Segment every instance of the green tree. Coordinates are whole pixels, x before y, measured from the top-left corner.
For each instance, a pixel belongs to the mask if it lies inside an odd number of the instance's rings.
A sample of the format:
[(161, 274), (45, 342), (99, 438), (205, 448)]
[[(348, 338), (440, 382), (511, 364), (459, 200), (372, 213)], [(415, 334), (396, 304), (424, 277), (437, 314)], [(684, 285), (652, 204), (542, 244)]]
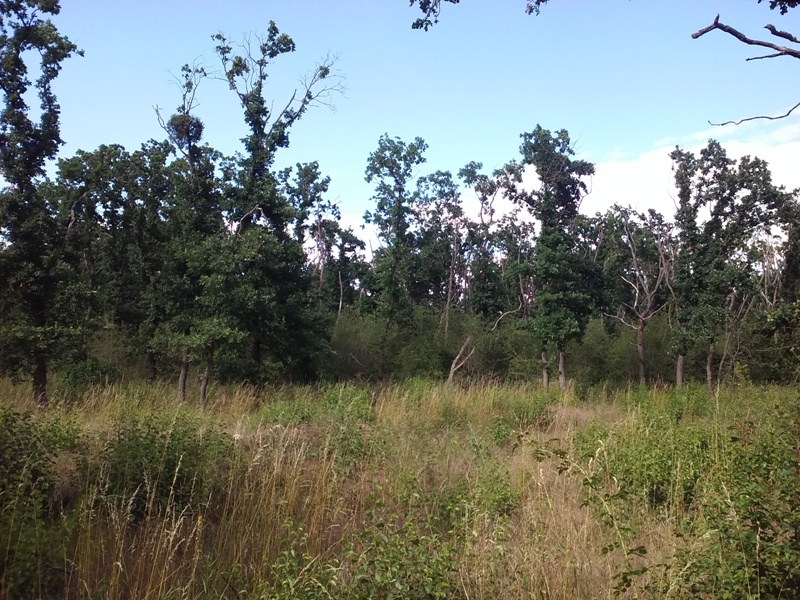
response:
[[(716, 338), (722, 333), (731, 309), (752, 281), (752, 260), (751, 245), (754, 238), (773, 223), (779, 208), (787, 203), (790, 197), (783, 188), (773, 185), (767, 164), (762, 160), (746, 156), (737, 162), (730, 158), (718, 142), (711, 140), (698, 156), (677, 148), (670, 155), (675, 165), (675, 178), (678, 191), (678, 206), (675, 217), (677, 232), (677, 249), (673, 290), (673, 313), (676, 324), (677, 351), (676, 384), (682, 385), (685, 356), (691, 343), (702, 340), (707, 344), (706, 378), (709, 393), (713, 393), (713, 366)], [(701, 210), (709, 213), (707, 220), (701, 220)]]
[(146, 356), (151, 378), (155, 378), (157, 361), (151, 345), (155, 331), (164, 317), (160, 289), (164, 269), (166, 250), (165, 207), (174, 185), (174, 177), (168, 166), (174, 150), (170, 143), (150, 141), (132, 155), (119, 145), (103, 146), (92, 152), (78, 151), (75, 156), (60, 161), (56, 181), (58, 195), (81, 212), (78, 222), (86, 224), (74, 232), (83, 236), (78, 243), (82, 276), (92, 293), (92, 302), (84, 308), (102, 319), (104, 326), (113, 327), (123, 334), (132, 360)]
[(315, 357), (323, 343), (322, 322), (313, 307), (311, 278), (306, 267), (307, 255), (296, 234), (303, 228), (303, 215), (287, 196), (273, 167), (277, 150), (288, 146), (290, 129), (310, 107), (328, 103), (332, 93), (341, 91), (341, 83), (332, 71), (333, 59), (327, 59), (316, 67), (281, 110), (272, 110), (273, 102), (266, 97), (268, 69), (275, 58), (295, 50), (295, 42), (271, 21), (266, 36), (246, 41), (238, 53), (222, 34), (215, 35), (216, 52), (222, 62), (223, 78), (240, 102), (249, 131), (244, 140), (244, 153), (226, 169), (226, 181), (223, 211), (231, 234), (225, 239), (230, 248), (228, 263), (225, 268), (230, 284), (227, 309), (237, 317), (237, 329), (246, 332), (249, 344), (249, 360), (238, 360), (240, 373), (254, 380), (280, 376), (301, 377), (310, 375)]
[(418, 179), (419, 199), (414, 211), (416, 250), (412, 272), (412, 297), (415, 303), (422, 304), (443, 311), (444, 337), (448, 335), (450, 311), (458, 295), (458, 276), (464, 232), (464, 217), (459, 189), (450, 172), (438, 171)]
[(594, 166), (588, 162), (570, 158), (573, 154), (568, 133), (563, 129), (554, 134), (538, 125), (533, 132), (522, 134), (523, 143), (520, 149), (524, 165), (535, 167), (541, 186), (532, 192), (518, 191), (515, 199), (526, 204), (540, 225), (532, 273), (535, 288), (531, 324), (538, 339), (542, 341), (543, 382), (547, 387), (547, 343), (555, 344), (559, 357), (559, 384), (562, 390), (566, 389), (566, 347), (569, 342), (581, 339), (602, 289), (599, 271), (579, 250), (579, 240), (574, 228), (578, 217), (578, 208), (587, 188), (582, 178), (594, 174)]
[[(43, 408), (48, 405), (47, 386), (48, 364), (80, 339), (80, 286), (76, 284), (74, 265), (70, 261), (70, 237), (76, 223), (77, 207), (63, 204), (60, 198), (47, 196), (42, 184), (46, 163), (55, 157), (61, 143), (59, 123), (60, 110), (52, 86), (64, 60), (81, 51), (44, 16), (58, 14), (60, 7), (56, 0), (8, 0), (0, 2), (0, 87), (3, 93), (3, 108), (0, 117), (0, 172), (7, 185), (0, 195), (0, 302), (0, 366), (4, 371), (31, 377), (35, 402)], [(40, 101), (38, 115), (32, 116), (28, 103), (32, 86)], [(32, 85), (29, 78), (29, 60), (36, 55), (41, 59), (34, 69), (38, 76)]]
[[(479, 201), (478, 220), (468, 222), (464, 253), (466, 287), (465, 292), (465, 309), (483, 318), (495, 319), (515, 303), (516, 276), (499, 264), (495, 257), (505, 255), (509, 257), (515, 256), (514, 247), (520, 246), (519, 226), (512, 214), (500, 223), (496, 222), (494, 204), (497, 199), (506, 197), (514, 191), (521, 180), (522, 168), (514, 162), (494, 171), (491, 176), (481, 172), (482, 163), (470, 162), (459, 171), (459, 176), (467, 187), (472, 189)], [(509, 279), (513, 281), (510, 290), (507, 284)]]
[(365, 178), (368, 183), (376, 182), (375, 211), (365, 213), (365, 222), (374, 224), (384, 245), (375, 254), (375, 272), (380, 311), (384, 317), (385, 332), (394, 324), (408, 321), (412, 313), (411, 281), (415, 240), (412, 225), (413, 214), (419, 199), (419, 190), (411, 187), (415, 167), (425, 162), (424, 153), (428, 145), (420, 137), (408, 145), (400, 139), (385, 135), (380, 138), (378, 149), (369, 155)]

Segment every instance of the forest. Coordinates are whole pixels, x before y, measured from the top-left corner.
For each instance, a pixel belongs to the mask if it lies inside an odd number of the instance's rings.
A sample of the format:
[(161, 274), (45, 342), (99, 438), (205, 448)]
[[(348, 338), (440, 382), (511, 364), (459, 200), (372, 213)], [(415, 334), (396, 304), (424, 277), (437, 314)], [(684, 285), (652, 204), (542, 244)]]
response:
[[(344, 223), (319, 162), (274, 167), (297, 121), (334, 98), (342, 85), (330, 62), (321, 62), (294, 97), (274, 99), (268, 82), (271, 66), (296, 45), (273, 21), (255, 45), (214, 35), (217, 70), (188, 64), (180, 70), (176, 110), (155, 113), (164, 135), (131, 150), (115, 143), (61, 158), (60, 107), (52, 87), (64, 63), (83, 52), (48, 19), (60, 11), (58, 1), (0, 1), (0, 175), (0, 598), (235, 598), (726, 597), (791, 598), (800, 592), (798, 520), (800, 413), (800, 194), (773, 180), (768, 163), (752, 155), (735, 159), (713, 138), (699, 152), (677, 147), (670, 154), (677, 193), (673, 215), (617, 205), (591, 216), (579, 212), (596, 165), (577, 157), (569, 131), (537, 126), (521, 135), (503, 167), (487, 171), (477, 157), (455, 173), (427, 164), (425, 140), (383, 136), (361, 166), (374, 193), (364, 219), (379, 235), (375, 248)], [(197, 90), (204, 79), (233, 93), (248, 131), (239, 152), (229, 157), (206, 143)], [(424, 17), (413, 26), (434, 32), (440, 3), (418, 2)], [(544, 0), (527, 6), (545, 19)], [(465, 208), (465, 198), (477, 199), (477, 214)], [(796, 3), (771, 2), (784, 13)]]
[[(203, 67), (183, 66), (177, 111), (158, 115), (165, 136), (131, 151), (112, 143), (59, 160), (52, 176), (44, 177), (46, 166), (59, 150), (59, 107), (51, 87), (63, 61), (79, 50), (55, 30), (25, 43), (43, 52), (42, 77), (31, 85), (20, 47), (7, 46), (2, 140), (3, 196), (2, 219), (0, 365), (6, 374), (32, 382), (35, 401), (46, 406), (50, 372), (69, 388), (132, 377), (175, 380), (183, 399), (189, 381), (196, 382), (202, 405), (213, 382), (265, 383), (399, 379), (416, 376), (541, 380), (546, 389), (551, 375), (564, 390), (569, 378), (582, 385), (706, 380), (709, 389), (738, 376), (757, 382), (787, 383), (797, 379), (800, 255), (797, 195), (771, 179), (769, 166), (755, 156), (733, 161), (713, 139), (699, 154), (676, 148), (672, 154), (677, 195), (675, 214), (641, 213), (620, 205), (590, 217), (578, 211), (595, 165), (575, 159), (568, 131), (537, 128), (522, 134), (506, 165), (487, 173), (477, 160), (451, 174), (425, 162), (426, 142), (383, 135), (364, 162), (374, 207), (363, 216), (380, 238), (374, 250), (339, 221), (339, 207), (326, 194), (330, 180), (315, 162), (274, 170), (275, 156), (288, 145), (293, 124), (336, 92), (340, 82), (323, 61), (296, 96), (276, 103), (267, 84), (270, 65), (295, 48), (293, 40), (273, 23), (259, 45), (247, 53), (219, 34), (215, 40), (222, 78), (237, 98), (248, 130), (241, 153), (228, 157), (203, 143), (203, 121), (196, 114), (198, 84), (209, 75)], [(24, 33), (22, 16), (5, 24), (7, 40)], [(42, 101), (37, 123), (26, 103), (34, 91)], [(478, 198), (478, 214), (465, 213), (463, 198)], [(511, 202), (513, 211), (495, 211), (500, 201)]]

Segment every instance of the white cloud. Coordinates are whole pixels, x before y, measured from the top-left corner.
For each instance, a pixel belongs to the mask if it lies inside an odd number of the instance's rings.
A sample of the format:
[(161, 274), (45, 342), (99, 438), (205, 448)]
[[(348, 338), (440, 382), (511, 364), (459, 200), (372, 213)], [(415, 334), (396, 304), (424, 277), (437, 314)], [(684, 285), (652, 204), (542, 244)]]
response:
[(581, 209), (584, 214), (603, 212), (615, 203), (641, 211), (653, 208), (670, 218), (674, 212), (676, 192), (674, 186), (672, 167), (669, 154), (677, 145), (697, 153), (704, 147), (710, 138), (718, 139), (731, 158), (738, 159), (745, 155), (756, 156), (768, 162), (775, 183), (790, 189), (800, 188), (800, 120), (770, 127), (763, 124), (746, 123), (741, 126), (718, 127), (670, 140), (661, 140), (654, 149), (637, 157), (626, 160), (605, 160), (596, 162), (596, 174), (592, 179), (590, 187), (591, 193), (584, 199)]

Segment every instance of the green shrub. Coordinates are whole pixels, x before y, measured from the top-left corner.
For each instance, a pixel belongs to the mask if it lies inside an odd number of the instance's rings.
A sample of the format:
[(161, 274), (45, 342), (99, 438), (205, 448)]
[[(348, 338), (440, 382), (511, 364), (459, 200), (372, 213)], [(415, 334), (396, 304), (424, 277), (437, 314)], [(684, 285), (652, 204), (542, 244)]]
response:
[(384, 517), (373, 511), (371, 525), (356, 534), (345, 553), (345, 561), (351, 564), (352, 578), (347, 587), (339, 597), (358, 599), (416, 599), (425, 600), (449, 597), (452, 587), (450, 577), (454, 569), (454, 552), (450, 544), (435, 534), (425, 532), (410, 518), (402, 519), (394, 515)]
[(102, 463), (107, 481), (107, 493), (130, 501), (132, 516), (140, 518), (153, 511), (158, 512), (169, 504), (185, 507), (197, 507), (221, 481), (220, 472), (224, 465), (232, 456), (232, 440), (226, 435), (201, 425), (188, 415), (177, 413), (171, 418), (149, 414), (141, 415), (126, 413), (117, 418), (102, 454)]
[(91, 386), (106, 385), (118, 381), (120, 374), (118, 369), (108, 361), (103, 361), (94, 357), (88, 357), (83, 361), (68, 363), (59, 374), (56, 390), (67, 400), (75, 400)]
[(349, 384), (340, 384), (324, 388), (320, 408), (321, 412), (336, 419), (350, 419), (364, 423), (372, 421), (374, 416), (372, 407), (373, 401), (373, 394), (368, 387)]
[(471, 487), (470, 501), (473, 508), (494, 518), (508, 517), (516, 511), (519, 505), (520, 496), (512, 487), (508, 470), (502, 465), (492, 449), (480, 437), (473, 437), (469, 442), (478, 464), (477, 476)]
[(515, 396), (500, 405), (501, 414), (511, 428), (518, 431), (525, 431), (531, 427), (546, 427), (551, 421), (550, 406), (552, 402), (550, 397), (545, 394), (538, 394), (531, 397), (523, 397)]
[(52, 491), (56, 486), (55, 460), (58, 450), (75, 444), (76, 432), (69, 426), (61, 427), (56, 419), (39, 420), (29, 413), (18, 413), (0, 405), (0, 597), (9, 599), (35, 597), (61, 593), (57, 590), (64, 582), (64, 572), (59, 573), (58, 565), (63, 563), (63, 548), (70, 535), (70, 523), (62, 522), (60, 512), (54, 511)]
[(612, 430), (599, 425), (588, 426), (577, 433), (576, 446), (586, 458), (596, 458), (596, 473), (601, 477), (615, 482), (621, 495), (631, 498), (633, 503), (643, 498), (650, 508), (668, 504), (688, 508), (695, 496), (698, 479), (708, 464), (711, 433), (707, 428), (686, 426), (678, 427), (668, 417), (651, 417), (640, 415), (630, 418)]
[(665, 407), (666, 413), (676, 422), (686, 418), (706, 417), (711, 415), (713, 411), (713, 405), (708, 393), (706, 386), (698, 384), (688, 384), (676, 389), (672, 389), (668, 392)]
[(730, 465), (712, 482), (702, 500), (695, 534), (703, 544), (684, 552), (689, 592), (693, 595), (704, 595), (717, 598), (796, 598), (800, 596), (800, 415), (778, 410), (776, 417), (760, 429), (748, 422), (737, 429), (733, 441), (733, 453)]
[(316, 418), (319, 410), (317, 405), (305, 399), (280, 399), (275, 401), (270, 401), (261, 408), (256, 416), (256, 420), (268, 423), (279, 423), (285, 426), (295, 426), (304, 423), (310, 423)]

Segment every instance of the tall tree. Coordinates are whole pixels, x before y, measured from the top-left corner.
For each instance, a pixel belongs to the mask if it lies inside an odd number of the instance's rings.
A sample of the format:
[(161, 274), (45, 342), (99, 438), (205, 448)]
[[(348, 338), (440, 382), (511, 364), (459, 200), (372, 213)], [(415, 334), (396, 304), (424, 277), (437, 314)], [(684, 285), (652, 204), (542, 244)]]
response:
[[(713, 393), (713, 365), (716, 339), (728, 318), (725, 307), (730, 305), (731, 295), (739, 293), (750, 278), (752, 266), (749, 247), (754, 236), (772, 223), (778, 210), (791, 197), (784, 189), (773, 184), (767, 164), (762, 160), (745, 156), (738, 162), (730, 158), (718, 142), (711, 140), (697, 158), (692, 152), (677, 149), (670, 154), (675, 166), (675, 175), (678, 192), (678, 205), (675, 217), (678, 244), (673, 285), (673, 313), (677, 322), (677, 351), (676, 384), (682, 384), (684, 359), (691, 342), (703, 340), (707, 345), (706, 377), (709, 393)], [(708, 219), (702, 220), (703, 211), (708, 211)]]
[(156, 357), (151, 346), (155, 330), (164, 318), (163, 296), (160, 291), (167, 252), (166, 244), (165, 207), (174, 187), (173, 170), (168, 166), (175, 149), (168, 143), (151, 141), (132, 154), (119, 145), (103, 146), (92, 152), (78, 151), (75, 156), (60, 160), (55, 184), (58, 196), (80, 212), (79, 228), (74, 229), (73, 238), (77, 234), (84, 236), (79, 242), (81, 273), (92, 293), (92, 302), (84, 307), (103, 319), (103, 323), (117, 328), (125, 335), (127, 348), (132, 358), (146, 357), (151, 379), (156, 377)]
[(385, 135), (380, 138), (378, 149), (369, 155), (365, 178), (368, 183), (376, 182), (376, 210), (365, 213), (365, 221), (376, 225), (378, 234), (384, 245), (376, 254), (375, 269), (381, 310), (385, 320), (385, 332), (392, 324), (410, 319), (412, 309), (411, 286), (412, 257), (415, 252), (414, 234), (412, 230), (412, 220), (420, 190), (412, 188), (411, 181), (414, 176), (415, 167), (425, 162), (424, 153), (428, 145), (420, 137), (408, 144), (399, 139)]
[(534, 166), (540, 181), (539, 188), (531, 192), (519, 191), (515, 200), (526, 203), (540, 225), (533, 268), (533, 279), (535, 287), (532, 327), (543, 344), (542, 350), (543, 378), (547, 383), (547, 343), (554, 343), (559, 351), (558, 372), (560, 389), (566, 389), (566, 344), (582, 337), (601, 289), (599, 272), (594, 264), (578, 251), (578, 238), (575, 229), (579, 206), (588, 188), (582, 178), (590, 176), (594, 173), (594, 165), (588, 162), (571, 158), (574, 154), (568, 133), (564, 130), (553, 133), (538, 126), (533, 132), (522, 134), (523, 142), (520, 149), (525, 166)]
[[(47, 386), (48, 364), (75, 340), (79, 320), (73, 309), (78, 303), (69, 298), (74, 272), (68, 260), (70, 236), (75, 224), (76, 206), (64, 206), (58, 198), (47, 198), (41, 186), (46, 163), (55, 157), (61, 143), (59, 122), (60, 110), (52, 85), (65, 59), (81, 51), (44, 16), (58, 14), (61, 9), (57, 0), (6, 0), (0, 2), (0, 87), (3, 93), (3, 109), (0, 115), (0, 173), (7, 184), (0, 196), (0, 302), (0, 365), (4, 371), (24, 374), (32, 378), (34, 400), (43, 408), (48, 405)], [(31, 84), (40, 101), (38, 113), (32, 117), (29, 105)], [(39, 75), (32, 85), (29, 76), (29, 60), (37, 55), (41, 60), (32, 70)]]
[(418, 180), (419, 197), (413, 212), (416, 251), (413, 269), (412, 297), (415, 302), (444, 310), (445, 336), (447, 331), (449, 310), (457, 293), (455, 288), (457, 284), (456, 277), (463, 234), (462, 229), (464, 217), (459, 189), (450, 172), (437, 171)]
[(222, 64), (224, 80), (239, 100), (249, 132), (244, 139), (244, 152), (228, 171), (224, 205), (231, 232), (227, 242), (232, 248), (227, 272), (232, 279), (229, 305), (249, 339), (249, 370), (251, 378), (258, 380), (277, 375), (300, 377), (309, 375), (315, 354), (322, 344), (321, 322), (314, 311), (311, 296), (312, 284), (306, 265), (307, 258), (304, 248), (296, 236), (297, 220), (303, 217), (284, 192), (273, 166), (277, 151), (288, 146), (290, 129), (312, 106), (329, 104), (331, 94), (341, 90), (340, 80), (332, 71), (334, 59), (328, 58), (316, 67), (280, 110), (272, 110), (273, 103), (267, 96), (268, 69), (275, 59), (295, 50), (294, 41), (271, 21), (265, 36), (247, 40), (237, 49), (221, 34), (215, 35), (216, 51)]
[(671, 225), (665, 221), (663, 216), (652, 209), (645, 214), (636, 213), (629, 208), (615, 206), (606, 214), (605, 249), (605, 263), (615, 310), (611, 315), (627, 326), (636, 331), (639, 380), (641, 384), (646, 384), (644, 333), (647, 326), (656, 315), (667, 306), (669, 299), (668, 289), (673, 271), (673, 254)]
[[(511, 276), (507, 268), (508, 261), (501, 266), (494, 258), (504, 254), (508, 257), (514, 254), (512, 247), (518, 244), (519, 237), (510, 231), (518, 227), (511, 216), (505, 223), (497, 223), (494, 205), (498, 198), (504, 198), (514, 193), (522, 178), (522, 167), (513, 161), (489, 175), (481, 172), (482, 163), (470, 162), (459, 171), (459, 176), (467, 187), (471, 188), (479, 202), (478, 219), (467, 223), (467, 234), (465, 246), (466, 279), (465, 308), (478, 316), (493, 319), (509, 309), (509, 303), (515, 303), (514, 284), (510, 290), (507, 284), (508, 276), (515, 282), (516, 273)], [(499, 232), (506, 228), (505, 246)]]
[[(800, 59), (800, 39), (793, 33), (781, 30), (770, 24), (765, 26), (772, 36), (779, 39), (775, 41), (752, 38), (732, 26), (722, 23), (718, 14), (713, 22), (708, 26), (699, 30), (691, 35), (694, 40), (714, 30), (720, 30), (735, 38), (740, 42), (751, 46), (769, 49), (769, 54), (754, 57), (747, 60), (760, 59), (769, 59), (781, 57), (789, 57)], [(458, 4), (461, 0), (409, 0), (410, 6), (419, 8), (423, 15), (412, 22), (412, 28), (427, 30), (438, 22), (443, 3)], [(714, 125), (740, 124), (744, 122), (756, 119), (765, 119), (772, 120), (786, 118), (800, 106), (800, 101), (785, 113), (777, 116), (762, 115), (718, 123)], [(769, 0), (769, 7), (772, 11), (777, 8), (782, 15), (788, 14), (789, 10), (800, 6), (799, 0)], [(525, 10), (527, 14), (539, 14), (541, 10), (551, 0), (526, 0)], [(796, 46), (786, 46), (787, 41)], [(757, 0), (758, 5), (764, 0)]]

